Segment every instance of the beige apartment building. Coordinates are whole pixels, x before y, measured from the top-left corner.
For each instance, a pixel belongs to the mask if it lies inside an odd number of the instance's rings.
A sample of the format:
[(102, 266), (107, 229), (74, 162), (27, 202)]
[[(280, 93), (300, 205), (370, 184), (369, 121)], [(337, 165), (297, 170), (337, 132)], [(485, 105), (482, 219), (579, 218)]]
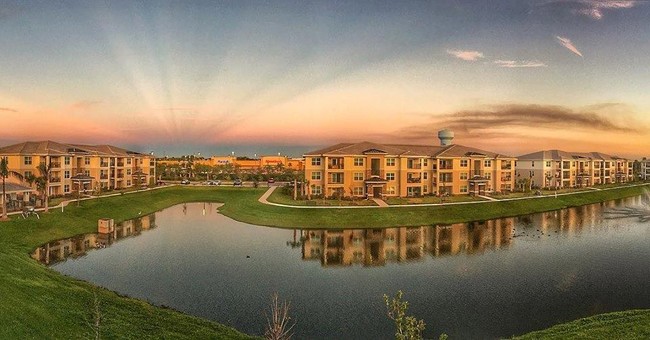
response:
[(0, 148), (0, 157), (7, 157), (9, 169), (17, 172), (26, 177), (30, 175), (41, 176), (38, 168), (40, 164), (51, 164), (50, 179), (48, 189), (49, 195), (63, 195), (78, 191), (78, 184), (82, 184), (81, 190), (99, 190), (128, 188), (138, 184), (145, 186), (153, 182), (155, 175), (154, 161), (153, 156), (132, 151), (109, 145), (92, 145), (66, 144), (50, 141), (42, 141), (38, 142), (25, 142)]
[(449, 131), (444, 130), (439, 133), (441, 146), (389, 144), (383, 144), (367, 142), (355, 143), (341, 143), (305, 154), (305, 177), (309, 184), (309, 194), (313, 195), (357, 197), (370, 196), (379, 198), (389, 196), (408, 197), (435, 194), (480, 194), (513, 190), (515, 181), (515, 162), (516, 158), (461, 145), (450, 144), (452, 137), (448, 137)]
[(641, 165), (641, 169), (640, 178), (647, 181), (648, 180), (650, 180), (650, 159), (648, 158), (644, 158), (644, 159), (640, 161)]
[(599, 184), (620, 183), (627, 182), (633, 179), (633, 162), (626, 159), (597, 152), (582, 153), (578, 152), (568, 152), (560, 150), (545, 150), (519, 156), (516, 165), (516, 172), (517, 178), (530, 178), (533, 187), (546, 188), (562, 188), (585, 187)]

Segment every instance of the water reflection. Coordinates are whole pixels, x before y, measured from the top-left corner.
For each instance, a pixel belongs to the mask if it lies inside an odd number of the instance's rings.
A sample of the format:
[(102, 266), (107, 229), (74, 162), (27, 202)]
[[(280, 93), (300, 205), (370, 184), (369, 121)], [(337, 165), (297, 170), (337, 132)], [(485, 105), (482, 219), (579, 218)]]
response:
[(156, 219), (155, 214), (151, 214), (117, 224), (112, 232), (102, 233), (93, 233), (75, 236), (70, 238), (54, 241), (46, 244), (36, 249), (31, 256), (36, 260), (44, 264), (49, 265), (64, 261), (68, 258), (76, 258), (85, 256), (88, 251), (107, 247), (123, 239), (140, 235), (144, 231), (156, 228)]
[[(518, 217), (445, 225), (375, 229), (304, 230), (300, 229), (293, 230), (293, 239), (286, 243), (292, 248), (301, 248), (302, 259), (306, 261), (320, 261), (322, 266), (382, 266), (388, 263), (406, 263), (420, 260), (427, 256), (435, 257), (455, 255), (473, 255), (495, 250), (505, 249), (513, 245), (517, 238), (545, 240), (553, 240), (552, 236), (559, 237), (577, 236), (584, 232), (613, 228), (618, 225), (602, 223), (605, 210), (622, 206), (641, 206), (647, 203), (647, 199), (642, 197), (620, 200)], [(107, 247), (122, 239), (139, 235), (144, 231), (156, 227), (154, 214), (119, 223), (113, 232), (85, 234), (51, 242), (36, 249), (32, 255), (34, 259), (48, 265), (63, 261), (69, 257), (77, 258), (85, 255), (89, 250)], [(199, 212), (203, 216), (216, 210), (209, 204), (204, 203), (202, 210), (192, 210), (191, 214)], [(182, 204), (182, 214), (188, 216), (187, 204)]]

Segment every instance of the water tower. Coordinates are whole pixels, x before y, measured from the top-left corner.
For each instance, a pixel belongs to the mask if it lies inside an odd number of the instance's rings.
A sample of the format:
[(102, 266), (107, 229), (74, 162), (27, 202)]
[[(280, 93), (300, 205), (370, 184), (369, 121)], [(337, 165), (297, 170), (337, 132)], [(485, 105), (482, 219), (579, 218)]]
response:
[(450, 130), (446, 129), (445, 129), (438, 131), (438, 137), (440, 140), (440, 145), (443, 146), (447, 146), (452, 144), (452, 141), (454, 137), (454, 132)]

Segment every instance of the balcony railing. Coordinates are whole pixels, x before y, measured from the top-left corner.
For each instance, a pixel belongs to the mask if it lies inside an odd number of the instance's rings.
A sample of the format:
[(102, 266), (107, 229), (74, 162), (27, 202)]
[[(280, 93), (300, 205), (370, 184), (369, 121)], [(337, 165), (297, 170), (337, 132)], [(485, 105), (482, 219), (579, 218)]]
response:
[(344, 165), (342, 164), (328, 164), (328, 169), (344, 169)]
[(422, 179), (420, 178), (407, 178), (407, 183), (421, 183), (422, 181)]
[(57, 183), (61, 182), (61, 178), (59, 177), (53, 177), (51, 178), (50, 179), (50, 183)]
[(124, 162), (117, 162), (117, 166), (122, 167), (124, 166)]
[(366, 170), (365, 174), (365, 178), (368, 179), (372, 177), (379, 177), (383, 179), (385, 178), (385, 171), (380, 169), (372, 169), (370, 170)]
[(106, 174), (102, 174), (104, 175), (100, 175), (100, 179), (108, 179), (108, 175)]
[(109, 165), (109, 163), (107, 162), (102, 162), (101, 164), (100, 162), (100, 167), (108, 167)]
[(61, 168), (61, 163), (59, 162), (54, 162), (50, 163), (52, 168)]
[(440, 170), (453, 170), (453, 164), (449, 163), (441, 163), (439, 167)]
[(412, 164), (407, 164), (407, 169), (421, 169), (422, 167), (423, 166), (419, 163), (410, 163)]
[(512, 179), (512, 177), (501, 177), (501, 182), (510, 182)]
[(124, 178), (124, 174), (119, 174), (115, 177), (120, 178)]

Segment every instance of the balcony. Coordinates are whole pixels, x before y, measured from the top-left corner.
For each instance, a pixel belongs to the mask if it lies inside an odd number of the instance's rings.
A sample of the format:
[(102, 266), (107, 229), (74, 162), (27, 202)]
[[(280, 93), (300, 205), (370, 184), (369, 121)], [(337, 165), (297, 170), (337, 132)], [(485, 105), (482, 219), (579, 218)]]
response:
[(342, 164), (328, 164), (328, 169), (344, 169), (344, 165)]
[(407, 165), (407, 169), (421, 169), (422, 167), (423, 166), (419, 163), (415, 163), (409, 162)]
[(109, 167), (109, 163), (107, 162), (102, 162), (101, 164), (100, 162), (100, 167)]
[(489, 180), (486, 176), (486, 175), (485, 171), (477, 170), (473, 170), (475, 171), (470, 172), (469, 177), (469, 181), (472, 182), (472, 181), (477, 182), (477, 181), (484, 182)]
[(365, 178), (368, 179), (372, 177), (376, 177), (385, 178), (385, 171), (380, 169), (373, 169), (369, 170), (366, 170), (365, 174)]
[(510, 177), (501, 177), (501, 182), (510, 182), (512, 181), (512, 177), (508, 176)]
[(116, 177), (120, 179), (124, 178), (124, 174), (118, 174)]
[(449, 163), (441, 163), (439, 167), (439, 170), (453, 170), (453, 164)]
[(59, 162), (51, 162), (53, 163), (49, 163), (51, 164), (51, 168), (55, 169), (60, 168), (61, 168), (61, 163)]
[(52, 177), (49, 182), (52, 183), (59, 183), (61, 182), (61, 178), (59, 177)]
[(104, 180), (108, 179), (108, 175), (106, 174), (102, 174), (101, 176), (100, 174), (100, 179)]
[(589, 172), (581, 171), (583, 172), (578, 172), (577, 177), (582, 178), (587, 177), (591, 177), (591, 174)]
[(422, 181), (422, 179), (420, 177), (416, 178), (412, 177), (408, 177), (410, 178), (407, 178), (407, 183), (421, 183)]

